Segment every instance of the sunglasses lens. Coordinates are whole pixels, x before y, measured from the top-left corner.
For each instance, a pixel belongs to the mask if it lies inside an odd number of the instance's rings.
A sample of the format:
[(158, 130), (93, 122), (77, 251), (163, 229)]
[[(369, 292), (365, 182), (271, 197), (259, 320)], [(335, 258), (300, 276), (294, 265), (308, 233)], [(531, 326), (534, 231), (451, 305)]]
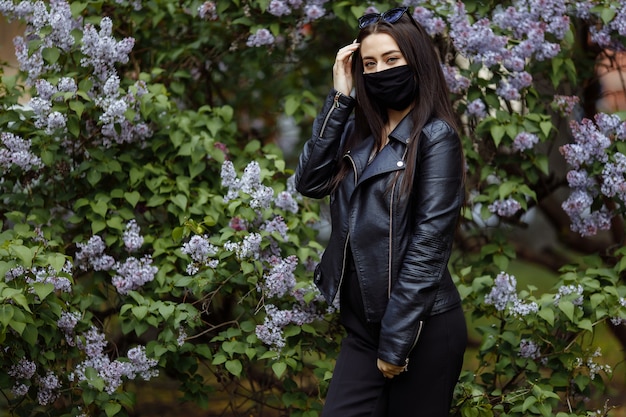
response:
[(365, 27), (375, 23), (380, 19), (381, 15), (377, 13), (371, 13), (361, 17), (358, 19), (358, 23), (359, 29), (361, 29)]
[(389, 23), (394, 23), (398, 21), (406, 11), (407, 10), (406, 6), (401, 8), (396, 8), (386, 11), (388, 12), (383, 13), (382, 18), (383, 20)]

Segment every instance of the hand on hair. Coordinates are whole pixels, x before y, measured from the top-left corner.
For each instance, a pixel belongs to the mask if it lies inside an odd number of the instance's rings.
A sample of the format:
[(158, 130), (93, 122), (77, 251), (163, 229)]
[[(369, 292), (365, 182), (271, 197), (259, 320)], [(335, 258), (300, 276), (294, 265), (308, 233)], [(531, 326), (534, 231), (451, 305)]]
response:
[(352, 74), (352, 57), (355, 51), (359, 48), (360, 44), (355, 42), (346, 46), (345, 46), (338, 51), (335, 62), (333, 66), (333, 81), (335, 89), (345, 95), (350, 95), (353, 87)]

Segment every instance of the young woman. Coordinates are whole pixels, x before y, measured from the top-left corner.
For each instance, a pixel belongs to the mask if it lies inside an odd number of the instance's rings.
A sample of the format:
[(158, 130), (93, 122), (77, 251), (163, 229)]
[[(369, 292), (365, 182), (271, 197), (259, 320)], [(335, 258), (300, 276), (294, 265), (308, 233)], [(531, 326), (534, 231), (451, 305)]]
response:
[(296, 187), (304, 195), (319, 199), (330, 194), (332, 232), (329, 242), (315, 273), (315, 282), (329, 303), (340, 303), (340, 319), (347, 332), (337, 361), (322, 415), (326, 417), (377, 416), (399, 417), (406, 416), (441, 417), (448, 415), (454, 388), (460, 373), (467, 340), (466, 325), (458, 294), (447, 267), (459, 213), (464, 197), (464, 161), (446, 85), (437, 55), (427, 34), (412, 18), (405, 7), (390, 10), (382, 14), (368, 14), (359, 19), (360, 32), (356, 40), (338, 51), (333, 69), (334, 86), (314, 124), (312, 138), (304, 145), (296, 172)]

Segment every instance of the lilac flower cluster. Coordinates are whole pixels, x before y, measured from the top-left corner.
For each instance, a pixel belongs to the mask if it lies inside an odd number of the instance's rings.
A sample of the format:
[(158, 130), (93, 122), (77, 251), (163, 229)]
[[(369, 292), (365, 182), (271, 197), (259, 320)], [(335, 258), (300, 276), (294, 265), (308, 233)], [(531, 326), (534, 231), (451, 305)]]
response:
[(37, 377), (36, 381), (38, 385), (38, 390), (37, 397), (39, 404), (43, 406), (51, 404), (59, 398), (60, 394), (61, 383), (59, 378), (50, 370), (44, 377)]
[(14, 395), (18, 397), (26, 395), (29, 390), (30, 386), (23, 382), (29, 382), (36, 372), (36, 363), (27, 359), (23, 358), (16, 364), (12, 365), (8, 371), (8, 375), (14, 378), (15, 382), (11, 390)]
[(156, 360), (148, 358), (145, 353), (145, 347), (139, 346), (130, 349), (127, 353), (128, 361), (118, 359), (111, 361), (104, 351), (107, 345), (104, 334), (94, 327), (84, 334), (78, 340), (78, 346), (85, 353), (86, 358), (76, 366), (75, 370), (70, 376), (70, 381), (74, 381), (90, 383), (85, 374), (88, 367), (95, 369), (104, 382), (104, 388), (107, 393), (112, 394), (123, 384), (123, 378), (134, 379), (138, 376), (142, 377), (144, 380), (148, 380), (158, 375), (158, 370), (154, 369), (157, 364)]
[[(104, 111), (98, 119), (101, 125), (102, 143), (105, 147), (110, 147), (113, 143), (122, 144), (143, 141), (152, 135), (152, 131), (146, 123), (141, 121), (140, 114), (140, 98), (148, 92), (144, 81), (137, 81), (134, 85), (125, 95), (121, 96), (120, 81), (118, 74), (111, 74), (106, 80), (100, 93), (95, 100), (96, 105)], [(132, 109), (135, 115), (133, 120), (127, 119), (127, 111)]]
[[(72, 290), (72, 286), (71, 281), (67, 278), (71, 273), (72, 267), (71, 263), (66, 262), (60, 273), (57, 273), (53, 267), (49, 266), (45, 268), (41, 267), (24, 268), (23, 266), (19, 265), (8, 270), (5, 274), (4, 280), (8, 282), (23, 276), (24, 281), (31, 286), (35, 283), (43, 283), (52, 284), (55, 290), (70, 293)], [(32, 286), (29, 291), (34, 292)]]
[(488, 206), (489, 212), (496, 214), (501, 217), (509, 217), (513, 216), (522, 208), (520, 203), (512, 197), (510, 197), (504, 200), (497, 200)]
[(559, 112), (560, 116), (568, 117), (572, 114), (580, 102), (580, 98), (576, 96), (555, 95), (553, 100), (552, 107)]
[(274, 44), (275, 38), (268, 29), (264, 28), (259, 28), (255, 33), (250, 35), (246, 43), (247, 47), (258, 47), (270, 45)]
[(520, 341), (519, 356), (523, 358), (538, 359), (541, 355), (539, 346), (534, 341), (527, 339), (523, 339)]
[(30, 85), (43, 73), (47, 71), (56, 71), (60, 68), (58, 64), (46, 64), (43, 58), (43, 51), (47, 48), (57, 48), (67, 53), (75, 43), (75, 39), (71, 32), (79, 26), (79, 22), (72, 18), (70, 7), (68, 2), (61, 0), (52, 1), (48, 3), (27, 0), (15, 4), (11, 1), (0, 1), (0, 13), (9, 19), (20, 19), (26, 24), (24, 37), (18, 36), (13, 40), (20, 69), (28, 74), (26, 82)]
[[(619, 316), (615, 316), (610, 318), (611, 323), (615, 326), (618, 326), (626, 322), (626, 319), (623, 318)], [(622, 297), (619, 299), (619, 303), (622, 308), (626, 308), (626, 298)]]
[(214, 1), (206, 1), (198, 7), (198, 14), (200, 18), (208, 20), (217, 20), (218, 18), (216, 2)]
[(521, 317), (538, 312), (538, 305), (534, 302), (527, 303), (519, 299), (516, 288), (517, 282), (514, 276), (502, 272), (495, 277), (494, 284), (489, 294), (485, 298), (485, 304), (492, 305), (499, 311), (505, 311), (508, 307), (510, 313), (516, 317)]
[(210, 258), (214, 256), (218, 253), (218, 248), (209, 242), (208, 236), (202, 236), (194, 235), (188, 242), (184, 243), (182, 249), (181, 248), (182, 253), (189, 255), (192, 259), (192, 263), (187, 266), (187, 272), (189, 275), (193, 275), (198, 272), (200, 266), (207, 266), (214, 269), (218, 266), (219, 260)]
[(92, 268), (96, 271), (106, 271), (111, 269), (115, 264), (115, 259), (112, 257), (104, 253), (106, 246), (104, 242), (100, 236), (96, 235), (91, 237), (87, 243), (76, 243), (79, 250), (75, 255), (75, 263), (80, 269), (85, 270)]
[(622, 41), (616, 39), (611, 35), (616, 34), (622, 37), (626, 37), (626, 0), (619, 0), (621, 1), (603, 4), (603, 11), (602, 15), (604, 16), (604, 7), (609, 8), (614, 13), (614, 17), (607, 23), (605, 23), (596, 8), (592, 8), (594, 2), (577, 2), (575, 10), (579, 18), (590, 20), (595, 24), (590, 25), (591, 40), (596, 43), (601, 47), (621, 51), (626, 49)]
[(467, 105), (466, 113), (468, 116), (478, 118), (476, 119), (481, 119), (487, 116), (486, 107), (485, 103), (480, 99), (476, 99), (472, 101)]
[(287, 233), (288, 231), (288, 227), (284, 220), (283, 216), (276, 216), (270, 220), (266, 222), (261, 226), (261, 230), (263, 230), (269, 233), (277, 232), (285, 242), (288, 241), (288, 237)]
[[(53, 267), (49, 266), (45, 267), (36, 267), (31, 270), (35, 278), (33, 279), (28, 276), (25, 277), (26, 283), (30, 285), (34, 283), (41, 283), (52, 284), (55, 290), (64, 292), (71, 293), (72, 289), (72, 283), (67, 277), (58, 274)], [(68, 276), (71, 273), (72, 265), (67, 261), (61, 273)]]
[(67, 77), (63, 77), (58, 82), (56, 86), (44, 79), (38, 79), (34, 82), (37, 93), (29, 102), (28, 105), (34, 112), (34, 122), (36, 127), (44, 130), (49, 135), (56, 134), (62, 137), (67, 131), (66, 125), (67, 123), (67, 116), (58, 111), (53, 111), (53, 103), (64, 100), (66, 93), (69, 99), (75, 97), (78, 88), (74, 79)]
[(118, 42), (112, 35), (113, 24), (110, 18), (104, 16), (100, 23), (100, 29), (99, 31), (90, 23), (85, 24), (82, 41), (81, 52), (85, 55), (81, 60), (81, 66), (86, 67), (93, 67), (94, 73), (99, 80), (103, 83), (112, 76), (116, 75), (115, 64), (120, 63), (124, 64), (128, 62), (130, 53), (134, 45), (135, 40), (129, 37)]
[(250, 162), (245, 168), (241, 179), (239, 179), (236, 172), (232, 161), (227, 160), (222, 164), (221, 173), (221, 182), (222, 186), (228, 189), (227, 193), (224, 198), (225, 202), (237, 199), (240, 191), (252, 197), (249, 206), (254, 209), (260, 209), (269, 208), (272, 203), (277, 207), (296, 214), (298, 208), (294, 196), (296, 192), (294, 188), (290, 188), (280, 193), (274, 198), (274, 190), (270, 187), (263, 185), (261, 178), (261, 169), (257, 161)]
[(572, 295), (577, 298), (570, 299), (575, 306), (581, 308), (584, 300), (583, 296), (584, 288), (580, 285), (566, 285), (559, 287), (557, 295), (555, 293), (554, 304), (555, 306), (559, 304), (560, 300), (565, 297), (572, 298), (568, 296)]
[(297, 256), (292, 255), (284, 259), (276, 258), (273, 259), (270, 271), (264, 274), (263, 281), (257, 288), (264, 293), (266, 297), (282, 297), (290, 293), (294, 288), (296, 284), (296, 280), (294, 272), (298, 264)]
[(140, 229), (135, 220), (133, 219), (127, 224), (122, 238), (125, 246), (128, 252), (132, 252), (136, 251), (140, 249), (144, 242), (144, 238), (140, 233)]
[(442, 70), (447, 84), (449, 89), (452, 93), (459, 94), (463, 93), (466, 89), (470, 86), (471, 82), (467, 77), (463, 76), (458, 68), (447, 64), (442, 64)]
[[(602, 199), (606, 197), (619, 201), (622, 209), (626, 203), (626, 156), (620, 152), (614, 151), (616, 141), (626, 141), (626, 123), (617, 116), (600, 113), (595, 116), (594, 120), (584, 119), (580, 122), (571, 121), (570, 124), (574, 142), (561, 146), (560, 151), (569, 165), (574, 169), (567, 174), (568, 183), (572, 190), (567, 200), (563, 202), (562, 207), (571, 219), (571, 229), (583, 236), (593, 236), (600, 230), (610, 230), (613, 213), (607, 208)], [(594, 205), (595, 200), (601, 202), (596, 209)]]
[(66, 340), (70, 346), (74, 346), (75, 344), (74, 330), (77, 324), (81, 317), (81, 314), (78, 312), (69, 312), (63, 311), (57, 323), (58, 328), (64, 333)]
[(235, 252), (237, 259), (241, 260), (246, 259), (259, 259), (261, 255), (260, 250), (262, 240), (262, 236), (258, 233), (250, 233), (244, 237), (242, 242), (235, 242), (229, 241), (225, 243), (223, 247), (225, 250)]
[(117, 262), (114, 267), (116, 274), (112, 279), (112, 283), (120, 294), (126, 295), (131, 291), (138, 289), (148, 282), (152, 281), (158, 271), (157, 267), (152, 265), (152, 257), (146, 254), (143, 258), (139, 259), (132, 257), (127, 258), (123, 263)]
[(292, 309), (288, 310), (280, 309), (272, 304), (266, 304), (265, 307), (266, 316), (263, 323), (257, 326), (255, 330), (256, 335), (260, 341), (269, 346), (274, 350), (279, 351), (283, 349), (287, 343), (283, 332), (285, 327), (291, 324), (299, 326), (312, 322), (321, 318), (322, 314), (317, 312), (313, 304), (293, 304)]
[(527, 132), (521, 132), (514, 138), (512, 147), (514, 151), (521, 152), (531, 149), (540, 141), (537, 135)]
[(412, 15), (415, 20), (423, 26), (427, 33), (431, 36), (442, 34), (446, 31), (447, 25), (445, 21), (440, 17), (435, 15), (433, 12), (426, 8), (421, 6), (417, 6), (414, 10)]
[(40, 158), (31, 152), (31, 141), (20, 137), (11, 133), (5, 132), (0, 132), (0, 166), (5, 172), (11, 170), (15, 165), (25, 171), (33, 171), (41, 168), (43, 164)]
[(576, 358), (574, 365), (576, 368), (580, 368), (586, 366), (589, 373), (589, 377), (593, 380), (596, 376), (602, 372), (607, 374), (611, 374), (612, 370), (611, 365), (603, 365), (596, 363), (594, 359), (602, 356), (601, 349), (597, 348), (595, 352), (588, 356), (586, 360), (582, 358)]

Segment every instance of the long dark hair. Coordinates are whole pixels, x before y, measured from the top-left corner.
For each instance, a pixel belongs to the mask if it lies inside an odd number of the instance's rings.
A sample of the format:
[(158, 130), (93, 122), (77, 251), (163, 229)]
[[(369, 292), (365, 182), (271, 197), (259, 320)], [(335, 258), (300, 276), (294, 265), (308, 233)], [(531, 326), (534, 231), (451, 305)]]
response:
[[(423, 128), (431, 118), (436, 117), (442, 119), (458, 132), (457, 122), (449, 97), (449, 92), (437, 54), (430, 38), (424, 29), (408, 15), (408, 11), (396, 22), (391, 24), (382, 20), (361, 29), (356, 41), (360, 43), (363, 39), (372, 34), (384, 33), (390, 35), (396, 42), (409, 67), (413, 70), (417, 77), (418, 90), (414, 102), (414, 106), (408, 117), (412, 117), (413, 131), (408, 146), (405, 173), (401, 188), (403, 193), (411, 193), (418, 159), (418, 141)], [(354, 53), (352, 60), (352, 74), (356, 93), (357, 105), (355, 111), (355, 131), (346, 141), (344, 152), (353, 147), (357, 143), (373, 135), (379, 147), (384, 144), (385, 138), (381, 137), (383, 128), (388, 121), (387, 109), (382, 107), (375, 101), (370, 99), (365, 89), (363, 73), (364, 69), (360, 49)], [(336, 185), (345, 175), (348, 168), (347, 162), (343, 162), (336, 179)], [(463, 159), (458, 162), (463, 165)]]

